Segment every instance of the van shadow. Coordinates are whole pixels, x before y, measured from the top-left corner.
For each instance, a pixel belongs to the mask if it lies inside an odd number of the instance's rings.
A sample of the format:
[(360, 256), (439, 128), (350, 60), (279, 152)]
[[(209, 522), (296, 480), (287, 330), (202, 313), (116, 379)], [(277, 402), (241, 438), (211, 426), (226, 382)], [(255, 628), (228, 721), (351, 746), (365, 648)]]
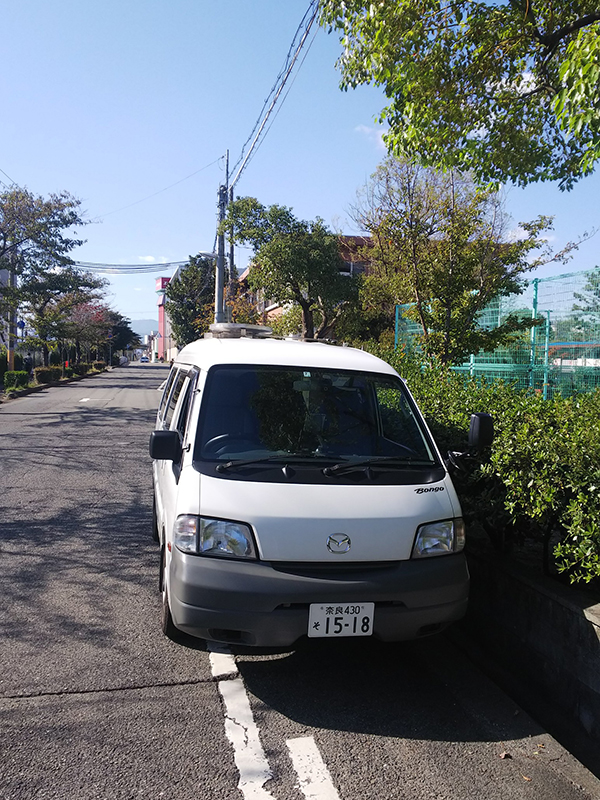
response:
[(314, 728), (407, 739), (458, 742), (499, 742), (539, 735), (544, 731), (490, 682), (442, 635), (413, 642), (389, 644), (373, 640), (357, 642), (302, 642), (294, 651), (266, 657), (238, 655), (238, 667), (248, 689), (259, 702), (256, 714), (261, 715), (263, 706), (274, 710), (297, 723)]

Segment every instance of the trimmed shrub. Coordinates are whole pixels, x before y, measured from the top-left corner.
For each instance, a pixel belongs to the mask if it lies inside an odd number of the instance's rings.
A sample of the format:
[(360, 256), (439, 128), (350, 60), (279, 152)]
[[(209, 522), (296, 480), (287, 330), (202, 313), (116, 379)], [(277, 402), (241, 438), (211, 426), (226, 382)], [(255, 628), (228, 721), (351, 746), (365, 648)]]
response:
[(71, 365), (74, 372), (74, 374), (82, 376), (88, 373), (91, 368), (91, 364), (82, 362)]
[(64, 373), (66, 378), (71, 378), (75, 375), (73, 367), (65, 367)]
[(62, 371), (61, 367), (55, 366), (48, 367), (36, 367), (34, 370), (35, 381), (39, 384), (58, 383), (62, 376)]
[(26, 371), (16, 370), (9, 370), (4, 373), (4, 388), (7, 390), (27, 387), (29, 383), (29, 375)]
[(470, 414), (484, 410), (493, 416), (496, 435), (490, 451), (461, 459), (462, 470), (454, 471), (452, 476), (467, 521), (484, 529), (498, 549), (508, 549), (513, 542), (537, 541), (543, 544), (545, 570), (552, 567), (575, 583), (579, 582), (600, 584), (600, 397), (600, 391), (549, 400), (534, 392), (517, 390), (508, 383), (478, 381), (435, 366), (422, 367), (421, 363), (403, 354), (374, 345), (367, 348), (386, 360), (405, 378), (444, 456), (448, 450), (466, 450)]
[(108, 364), (104, 361), (94, 361), (92, 364), (92, 369), (96, 370), (97, 371), (102, 371), (106, 369)]

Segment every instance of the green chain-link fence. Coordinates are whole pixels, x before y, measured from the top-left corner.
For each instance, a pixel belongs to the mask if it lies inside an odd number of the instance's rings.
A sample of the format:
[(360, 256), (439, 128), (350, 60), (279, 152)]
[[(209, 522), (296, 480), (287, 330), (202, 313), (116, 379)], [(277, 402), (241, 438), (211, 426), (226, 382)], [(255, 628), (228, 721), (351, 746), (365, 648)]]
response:
[[(592, 270), (533, 279), (523, 294), (500, 298), (490, 304), (480, 316), (479, 323), (484, 328), (495, 328), (511, 311), (529, 315), (539, 322), (513, 343), (489, 353), (481, 352), (473, 355), (463, 365), (453, 368), (460, 372), (492, 380), (500, 378), (514, 383), (520, 388), (529, 388), (542, 393), (548, 399), (556, 393), (567, 395), (600, 387), (600, 267)], [(405, 316), (409, 305), (398, 305), (396, 309), (396, 347), (403, 347), (408, 351), (418, 351), (417, 337), (420, 332), (419, 325)]]

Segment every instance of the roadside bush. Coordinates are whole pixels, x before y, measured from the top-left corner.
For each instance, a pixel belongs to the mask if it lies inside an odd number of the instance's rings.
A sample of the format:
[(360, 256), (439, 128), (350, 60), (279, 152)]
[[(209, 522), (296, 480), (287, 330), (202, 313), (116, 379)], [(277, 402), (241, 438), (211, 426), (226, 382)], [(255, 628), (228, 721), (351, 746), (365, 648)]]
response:
[(96, 371), (102, 371), (106, 369), (108, 364), (104, 361), (94, 361), (92, 364), (92, 369)]
[(28, 386), (29, 382), (29, 375), (26, 371), (16, 370), (7, 370), (4, 374), (4, 387), (6, 391), (11, 389), (24, 388)]
[(61, 367), (55, 366), (48, 367), (36, 367), (34, 370), (35, 381), (39, 384), (58, 383), (62, 376), (62, 371)]
[(90, 370), (92, 366), (91, 364), (83, 362), (72, 364), (72, 368), (75, 375), (81, 376), (87, 374)]
[(75, 373), (73, 367), (65, 367), (64, 372), (65, 377), (69, 378), (73, 377)]
[(0, 349), (0, 383), (3, 383), (3, 377), (8, 367), (8, 356), (6, 348), (3, 345)]
[(463, 469), (453, 472), (453, 478), (467, 522), (481, 526), (498, 549), (505, 550), (515, 541), (535, 540), (543, 544), (545, 570), (550, 571), (550, 565), (574, 582), (600, 582), (600, 391), (544, 401), (540, 394), (517, 390), (508, 383), (477, 381), (436, 366), (423, 367), (419, 361), (399, 352), (371, 345), (367, 348), (386, 360), (405, 378), (444, 456), (448, 450), (466, 450), (470, 416), (472, 412), (485, 411), (493, 415), (496, 435), (490, 451), (461, 461)]

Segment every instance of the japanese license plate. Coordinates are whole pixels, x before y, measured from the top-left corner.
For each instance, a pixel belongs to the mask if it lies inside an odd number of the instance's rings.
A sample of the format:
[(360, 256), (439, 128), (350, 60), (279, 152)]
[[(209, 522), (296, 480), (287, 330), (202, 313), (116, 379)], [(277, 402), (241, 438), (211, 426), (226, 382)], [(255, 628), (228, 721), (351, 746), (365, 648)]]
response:
[(337, 603), (335, 604), (310, 604), (309, 611), (308, 638), (328, 637), (371, 636), (373, 631), (374, 603)]

